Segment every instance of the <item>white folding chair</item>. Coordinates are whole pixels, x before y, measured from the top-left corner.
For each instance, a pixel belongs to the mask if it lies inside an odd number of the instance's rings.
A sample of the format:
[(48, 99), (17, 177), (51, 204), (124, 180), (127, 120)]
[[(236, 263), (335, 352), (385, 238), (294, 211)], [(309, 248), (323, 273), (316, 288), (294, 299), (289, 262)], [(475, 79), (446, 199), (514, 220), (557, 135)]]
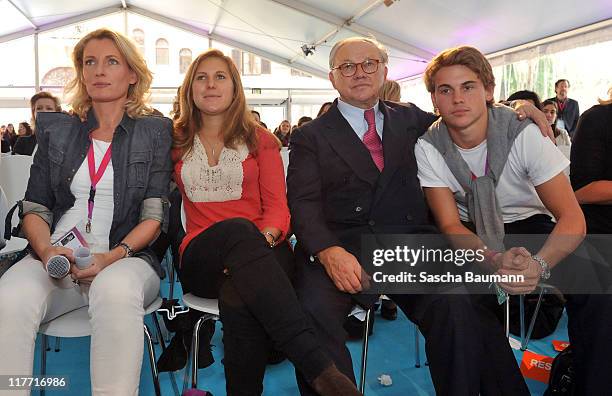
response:
[[(46, 373), (47, 336), (62, 337), (82, 337), (91, 335), (90, 319), (88, 313), (88, 305), (72, 311), (71, 311), (45, 323), (40, 325), (39, 332), (42, 336), (41, 354), (41, 365), (40, 372), (43, 377)], [(159, 382), (159, 375), (156, 364), (156, 360), (151, 333), (147, 325), (145, 323), (143, 328), (146, 340), (155, 392), (156, 396), (161, 396), (161, 390)], [(160, 326), (155, 312), (160, 308), (162, 301), (159, 296), (154, 301), (145, 308), (145, 315), (151, 314), (156, 328), (158, 338), (163, 349), (165, 349), (165, 345), (162, 338)], [(45, 391), (42, 387), (39, 395), (44, 396)]]
[[(33, 160), (33, 156), (19, 155), (10, 155), (2, 158), (2, 164), (0, 167), (0, 185), (6, 196), (9, 209), (18, 201), (24, 198), (30, 174), (30, 170)], [(18, 220), (18, 214), (16, 210), (13, 215), (13, 224), (17, 224)], [(4, 230), (4, 218), (2, 218), (2, 230)]]

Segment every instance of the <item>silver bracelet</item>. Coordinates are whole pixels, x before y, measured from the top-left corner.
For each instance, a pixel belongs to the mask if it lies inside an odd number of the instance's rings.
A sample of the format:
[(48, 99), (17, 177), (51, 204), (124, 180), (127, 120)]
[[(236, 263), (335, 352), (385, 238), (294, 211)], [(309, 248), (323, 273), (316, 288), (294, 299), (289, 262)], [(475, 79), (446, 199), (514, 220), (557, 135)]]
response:
[(540, 275), (540, 279), (543, 280), (547, 280), (550, 278), (551, 274), (550, 267), (548, 263), (542, 258), (541, 257), (536, 255), (532, 255), (532, 257), (541, 267), (542, 271)]

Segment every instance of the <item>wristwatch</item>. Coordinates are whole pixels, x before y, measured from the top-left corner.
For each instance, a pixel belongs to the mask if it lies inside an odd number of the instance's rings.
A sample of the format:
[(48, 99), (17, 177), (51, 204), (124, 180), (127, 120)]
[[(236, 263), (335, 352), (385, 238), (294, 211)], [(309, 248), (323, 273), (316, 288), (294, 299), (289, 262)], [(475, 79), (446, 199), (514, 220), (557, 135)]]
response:
[(124, 257), (131, 257), (133, 256), (135, 252), (133, 250), (128, 244), (124, 242), (121, 242), (114, 246), (116, 247), (120, 247), (124, 249), (126, 253)]
[(550, 268), (548, 264), (544, 259), (539, 256), (535, 255), (532, 255), (532, 258), (541, 266), (542, 270), (540, 277), (541, 280), (547, 280), (550, 278), (551, 274)]

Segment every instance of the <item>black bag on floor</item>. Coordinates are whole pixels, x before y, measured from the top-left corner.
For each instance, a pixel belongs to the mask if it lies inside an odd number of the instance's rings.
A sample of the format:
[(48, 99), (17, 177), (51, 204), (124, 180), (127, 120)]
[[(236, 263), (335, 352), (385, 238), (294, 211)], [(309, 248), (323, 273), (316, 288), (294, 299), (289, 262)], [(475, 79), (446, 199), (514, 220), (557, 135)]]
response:
[(553, 361), (549, 379), (549, 385), (543, 396), (571, 396), (575, 395), (575, 373), (573, 365), (573, 353), (571, 345), (570, 345), (556, 356)]
[[(557, 289), (550, 288), (543, 296), (531, 336), (531, 339), (540, 339), (548, 336), (554, 333), (561, 318), (565, 304), (565, 300), (562, 295)], [(510, 332), (516, 336), (520, 336), (520, 309), (518, 296), (510, 299)], [(536, 307), (539, 293), (533, 293), (524, 296), (525, 317), (525, 332), (527, 332), (528, 327)]]

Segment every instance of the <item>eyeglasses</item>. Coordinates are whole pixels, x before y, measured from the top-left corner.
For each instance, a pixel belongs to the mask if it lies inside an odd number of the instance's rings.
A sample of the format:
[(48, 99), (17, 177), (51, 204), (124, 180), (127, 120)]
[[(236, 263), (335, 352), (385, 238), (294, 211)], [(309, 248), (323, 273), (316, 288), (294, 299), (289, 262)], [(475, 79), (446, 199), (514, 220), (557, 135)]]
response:
[(348, 62), (340, 65), (331, 69), (332, 71), (339, 69), (342, 76), (347, 77), (354, 76), (357, 70), (357, 66), (360, 65), (363, 72), (367, 74), (371, 74), (375, 73), (378, 69), (379, 65), (383, 61), (375, 59), (367, 59), (360, 63), (352, 63)]

